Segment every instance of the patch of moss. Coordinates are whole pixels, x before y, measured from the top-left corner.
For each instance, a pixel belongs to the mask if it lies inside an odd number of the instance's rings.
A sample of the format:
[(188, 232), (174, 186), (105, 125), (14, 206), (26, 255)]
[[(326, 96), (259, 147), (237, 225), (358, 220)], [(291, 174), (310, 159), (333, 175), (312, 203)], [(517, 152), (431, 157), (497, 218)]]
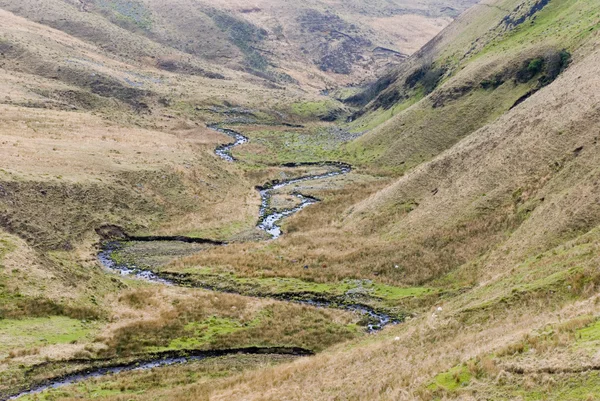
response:
[(213, 316), (202, 321), (189, 323), (184, 327), (185, 333), (183, 336), (173, 339), (167, 347), (153, 348), (149, 349), (152, 351), (176, 350), (183, 349), (197, 349), (213, 342), (217, 337), (226, 336), (245, 329), (258, 323), (257, 318), (253, 321), (245, 323), (234, 319), (224, 318)]
[(60, 316), (54, 316), (46, 318), (32, 318), (17, 320), (10, 319), (0, 320), (0, 355), (5, 354), (14, 349), (25, 349), (43, 345), (58, 344), (66, 344), (91, 338), (91, 335), (97, 330), (97, 324)]
[(429, 390), (436, 391), (442, 390), (448, 392), (455, 392), (459, 389), (466, 386), (470, 383), (472, 376), (466, 366), (462, 365), (453, 368), (443, 373), (439, 374), (434, 378), (432, 383), (428, 387)]
[(518, 380), (504, 384), (497, 384), (487, 383), (479, 387), (478, 394), (484, 399), (490, 399), (506, 401), (518, 399), (526, 401), (580, 401), (596, 400), (599, 393), (600, 395), (600, 373), (595, 371), (582, 375), (561, 375), (560, 380), (552, 380), (545, 383), (529, 380), (526, 389), (522, 380)]
[(0, 262), (1, 264), (3, 258), (9, 253), (15, 250), (16, 248), (15, 244), (8, 240), (9, 239), (0, 238)]
[(290, 107), (292, 113), (305, 118), (321, 118), (326, 117), (332, 113), (335, 113), (339, 111), (340, 107), (337, 103), (331, 100), (327, 99), (328, 100), (314, 101), (309, 101), (293, 103)]
[(140, 28), (147, 30), (151, 29), (153, 23), (151, 11), (145, 7), (143, 3), (133, 0), (99, 0), (98, 5), (103, 9), (113, 13), (117, 23), (132, 24)]
[(414, 304), (413, 300), (441, 296), (440, 290), (424, 287), (397, 287), (375, 282), (371, 280), (348, 280), (326, 283), (309, 281), (297, 278), (283, 277), (239, 277), (231, 273), (219, 271), (205, 267), (200, 269), (192, 268), (182, 271), (189, 276), (182, 282), (203, 287), (218, 289), (220, 291), (229, 291), (253, 296), (282, 297), (304, 300), (313, 300), (317, 299), (335, 304), (364, 304), (378, 310), (385, 311), (400, 318), (405, 316), (404, 308)]
[(598, 321), (587, 327), (578, 330), (576, 336), (577, 334), (577, 345), (592, 346), (596, 347), (600, 345), (600, 321)]

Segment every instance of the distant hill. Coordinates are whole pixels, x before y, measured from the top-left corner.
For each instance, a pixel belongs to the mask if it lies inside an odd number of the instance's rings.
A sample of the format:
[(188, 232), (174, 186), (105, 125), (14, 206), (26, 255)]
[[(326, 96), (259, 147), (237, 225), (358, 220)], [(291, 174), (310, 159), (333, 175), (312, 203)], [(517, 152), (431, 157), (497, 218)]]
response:
[(390, 66), (401, 62), (420, 47), (476, 0), (453, 0), (442, 4), (433, 0), (414, 2), (404, 0), (380, 1), (375, 4), (356, 1), (343, 2), (304, 0), (299, 2), (222, 0), (217, 2), (184, 0), (169, 1), (139, 0), (76, 0), (20, 1), (2, 0), (0, 8), (61, 31), (95, 45), (118, 57), (167, 71), (218, 77), (225, 73), (222, 68), (244, 71), (280, 84), (299, 83), (318, 90), (371, 77)]

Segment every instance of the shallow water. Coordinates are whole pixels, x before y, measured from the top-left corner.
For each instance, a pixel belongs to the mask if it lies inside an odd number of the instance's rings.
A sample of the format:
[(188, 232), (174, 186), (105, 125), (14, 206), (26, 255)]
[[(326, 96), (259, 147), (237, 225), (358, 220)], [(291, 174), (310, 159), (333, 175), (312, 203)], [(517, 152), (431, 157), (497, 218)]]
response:
[[(280, 182), (267, 188), (259, 189), (261, 200), (261, 205), (259, 213), (259, 223), (256, 227), (271, 235), (272, 239), (277, 239), (283, 234), (279, 224), (283, 219), (299, 212), (305, 208), (318, 202), (318, 199), (297, 193), (292, 194), (302, 202), (299, 205), (293, 208), (281, 211), (274, 211), (269, 209), (270, 202), (275, 192), (283, 188), (304, 182), (318, 180), (343, 175), (349, 173), (352, 169), (348, 166), (342, 166), (332, 163), (323, 163), (322, 167), (335, 167), (337, 171), (316, 175), (301, 177)], [(301, 163), (298, 167), (302, 167)]]
[(229, 129), (222, 128), (215, 124), (211, 125), (207, 127), (213, 130), (227, 135), (231, 137), (235, 140), (233, 143), (220, 145), (215, 149), (215, 153), (222, 159), (229, 162), (233, 162), (236, 161), (231, 152), (233, 148), (249, 142), (249, 138), (248, 138), (240, 133)]
[(37, 394), (47, 390), (55, 389), (90, 379), (130, 371), (149, 370), (155, 368), (174, 365), (204, 359), (206, 356), (194, 356), (190, 357), (165, 358), (138, 364), (92, 369), (86, 372), (75, 373), (70, 375), (67, 375), (55, 381), (50, 381), (49, 383), (37, 386), (29, 390), (3, 400), (15, 400), (24, 396)]

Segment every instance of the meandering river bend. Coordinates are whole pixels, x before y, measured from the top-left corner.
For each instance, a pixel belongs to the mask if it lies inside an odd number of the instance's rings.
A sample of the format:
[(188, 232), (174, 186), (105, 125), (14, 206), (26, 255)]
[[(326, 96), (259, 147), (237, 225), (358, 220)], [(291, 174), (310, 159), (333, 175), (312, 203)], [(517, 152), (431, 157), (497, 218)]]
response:
[[(22, 396), (35, 394), (90, 379), (127, 371), (144, 370), (188, 362), (205, 358), (239, 353), (256, 354), (283, 354), (300, 356), (310, 355), (311, 351), (298, 348), (248, 348), (228, 350), (200, 351), (192, 351), (183, 356), (165, 354), (133, 363), (91, 368), (76, 372), (41, 383), (3, 400), (15, 400)], [(299, 201), (298, 205), (290, 209), (276, 210), (270, 207), (273, 196), (280, 190), (304, 182), (320, 180), (351, 173), (351, 166), (337, 162), (323, 162), (321, 163), (298, 163), (286, 164), (281, 167), (306, 167), (311, 166), (329, 168), (330, 172), (299, 177), (294, 179), (274, 181), (257, 188), (261, 199), (257, 228), (269, 234), (272, 239), (277, 239), (283, 234), (280, 224), (283, 219), (299, 212), (309, 206), (318, 202), (318, 199), (298, 192), (292, 193)], [(99, 262), (106, 268), (122, 275), (132, 275), (143, 280), (163, 285), (178, 285), (175, 281), (154, 272), (115, 263), (111, 256), (119, 247), (113, 243), (106, 243), (98, 255)], [(368, 318), (372, 322), (367, 325), (368, 332), (380, 331), (384, 326), (399, 322), (388, 315), (376, 311), (363, 305), (337, 305), (321, 300), (310, 300), (282, 299), (285, 301), (301, 303), (319, 307), (334, 307), (356, 312)], [(231, 154), (234, 148), (249, 142), (249, 138), (236, 131), (214, 124), (207, 127), (230, 136), (235, 142), (218, 146), (215, 150), (215, 154), (226, 162), (235, 162), (236, 158)], [(225, 246), (226, 243), (183, 237), (129, 237), (127, 240), (160, 241), (204, 242), (216, 246)]]

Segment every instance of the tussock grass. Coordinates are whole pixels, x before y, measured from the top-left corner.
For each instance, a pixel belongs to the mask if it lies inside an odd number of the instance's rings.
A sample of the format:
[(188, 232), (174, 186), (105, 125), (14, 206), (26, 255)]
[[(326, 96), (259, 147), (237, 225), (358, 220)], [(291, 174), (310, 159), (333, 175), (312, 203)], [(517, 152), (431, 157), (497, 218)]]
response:
[[(157, 290), (139, 289), (122, 294), (120, 301), (132, 309), (132, 315), (129, 323), (116, 325), (115, 329), (97, 339), (105, 344), (102, 356), (111, 355), (124, 356), (151, 351), (160, 351), (174, 349), (218, 349), (239, 348), (253, 346), (295, 346), (315, 350), (321, 350), (335, 343), (356, 337), (360, 333), (353, 323), (353, 314), (281, 302), (259, 301), (235, 295), (206, 292), (198, 290), (190, 290), (181, 295), (175, 295), (175, 291), (157, 293)], [(136, 313), (149, 314), (147, 319), (131, 319)]]

